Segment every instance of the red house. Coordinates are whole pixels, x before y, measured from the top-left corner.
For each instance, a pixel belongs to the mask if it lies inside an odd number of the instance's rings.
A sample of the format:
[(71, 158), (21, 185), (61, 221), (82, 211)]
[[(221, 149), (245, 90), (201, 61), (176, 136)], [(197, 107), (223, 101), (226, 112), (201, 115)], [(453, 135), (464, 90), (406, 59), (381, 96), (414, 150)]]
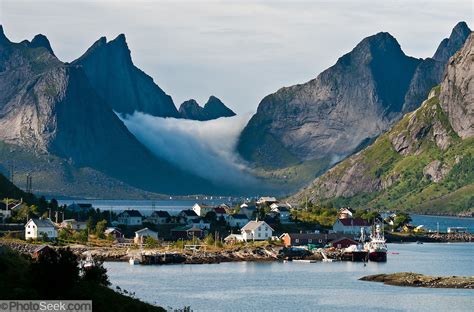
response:
[(349, 238), (345, 237), (340, 237), (342, 238), (336, 239), (334, 240), (329, 243), (332, 247), (339, 249), (343, 249), (348, 247), (352, 245), (356, 245), (359, 244), (355, 241)]

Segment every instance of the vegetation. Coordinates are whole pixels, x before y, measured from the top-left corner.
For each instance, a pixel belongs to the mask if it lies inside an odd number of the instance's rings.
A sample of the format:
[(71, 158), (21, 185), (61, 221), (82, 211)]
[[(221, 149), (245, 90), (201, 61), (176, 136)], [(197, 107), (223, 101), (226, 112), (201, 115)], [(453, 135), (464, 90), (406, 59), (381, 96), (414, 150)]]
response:
[[(378, 209), (386, 209), (431, 214), (455, 214), (465, 211), (474, 210), (474, 138), (461, 140), (450, 126), (447, 116), (440, 107), (438, 98), (439, 88), (435, 88), (436, 95), (430, 99), (415, 112), (407, 115), (389, 132), (379, 137), (376, 142), (359, 154), (343, 162), (334, 168), (330, 174), (334, 177), (341, 177), (351, 165), (351, 161), (355, 161), (365, 167), (363, 174), (373, 181), (377, 181), (384, 186), (376, 191), (357, 194), (351, 197), (334, 197), (320, 200), (318, 203), (323, 206), (343, 207), (345, 206)], [(424, 169), (434, 161), (439, 161), (448, 172), (441, 180), (436, 182), (424, 173)], [(391, 138), (399, 135), (405, 136), (410, 140), (410, 145), (413, 150), (407, 155), (402, 155), (396, 152), (391, 143)], [(442, 149), (435, 144), (434, 124), (443, 128), (450, 143), (449, 147)], [(331, 176), (327, 174), (319, 180), (323, 182)]]
[(69, 249), (61, 249), (57, 251), (49, 250), (43, 253), (36, 259), (20, 255), (14, 251), (1, 247), (0, 254), (0, 299), (17, 300), (25, 299), (38, 300), (57, 300), (61, 299), (92, 300), (94, 311), (165, 311), (164, 309), (147, 304), (136, 299), (114, 291), (107, 287), (109, 283), (105, 269), (99, 261), (94, 268), (86, 271), (80, 265), (76, 256)]

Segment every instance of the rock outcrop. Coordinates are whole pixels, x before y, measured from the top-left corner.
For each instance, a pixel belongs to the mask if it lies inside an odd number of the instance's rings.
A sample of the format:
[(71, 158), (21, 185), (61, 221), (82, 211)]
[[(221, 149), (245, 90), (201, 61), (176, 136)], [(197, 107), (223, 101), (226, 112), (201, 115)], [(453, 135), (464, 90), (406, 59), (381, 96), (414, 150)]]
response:
[(423, 287), (430, 288), (453, 288), (474, 289), (474, 276), (432, 276), (409, 272), (401, 272), (403, 273), (381, 274), (372, 275), (359, 278), (363, 281), (381, 282), (387, 285), (398, 286)]
[(159, 86), (154, 83), (153, 79), (134, 65), (131, 58), (131, 54), (126, 41), (125, 36), (122, 34), (116, 38), (108, 42), (104, 36), (97, 41), (79, 58), (71, 64), (82, 66), (86, 75), (94, 89), (111, 108), (118, 113), (131, 114), (135, 111), (146, 113), (154, 116), (167, 117), (179, 117), (179, 114), (173, 102), (172, 98), (163, 91)]
[(265, 97), (260, 103), (256, 113), (242, 132), (237, 148), (243, 158), (259, 167), (271, 169), (288, 167), (312, 159), (340, 159), (360, 149), (361, 144), (378, 136), (386, 131), (406, 113), (417, 108), (435, 85), (439, 84), (446, 63), (445, 56), (454, 54), (456, 47), (466, 39), (466, 31), (470, 31), (465, 23), (460, 23), (454, 29), (449, 39), (444, 40), (434, 57), (425, 60), (413, 58), (405, 55), (396, 40), (389, 33), (380, 33), (364, 39), (349, 53), (340, 58), (335, 65), (324, 71), (316, 78), (304, 84), (283, 88), (272, 94)]
[(226, 106), (221, 100), (214, 96), (211, 96), (203, 107), (199, 106), (199, 104), (193, 99), (183, 102), (180, 107), (179, 110), (180, 115), (182, 118), (194, 120), (204, 121), (216, 119), (223, 117), (231, 117), (236, 115), (233, 111)]
[(440, 103), (443, 110), (447, 113), (451, 126), (461, 138), (465, 139), (474, 136), (474, 44), (474, 35), (471, 34), (463, 48), (449, 61), (446, 73), (446, 76), (441, 85)]
[(456, 213), (471, 207), (470, 199), (462, 194), (474, 190), (474, 183), (472, 179), (472, 171), (474, 160), (474, 147), (471, 140), (474, 121), (473, 114), (474, 104), (472, 78), (474, 70), (473, 43), (473, 35), (470, 35), (463, 48), (450, 59), (448, 68), (440, 87), (434, 88), (425, 102), (415, 111), (407, 114), (386, 133), (382, 135), (370, 146), (340, 163), (318, 178), (309, 186), (294, 196), (292, 200), (299, 201), (308, 199), (317, 202), (330, 202), (353, 206), (392, 207), (399, 209), (419, 209), (424, 212), (434, 213), (433, 209), (442, 209)]
[(156, 157), (133, 136), (118, 117), (90, 83), (83, 66), (64, 64), (52, 54), (46, 39), (39, 40), (43, 44), (33, 45), (27, 41), (12, 44), (0, 28), (0, 141), (17, 146), (31, 151), (32, 156), (25, 158), (23, 162), (33, 162), (29, 167), (37, 168), (34, 173), (37, 177), (48, 173), (38, 172), (41, 165), (35, 163), (37, 154), (51, 155), (66, 160), (68, 165), (62, 168), (62, 175), (72, 176), (71, 168), (91, 168), (111, 177), (145, 190), (170, 194), (197, 193), (214, 190), (214, 186), (195, 176), (184, 172), (167, 161)]

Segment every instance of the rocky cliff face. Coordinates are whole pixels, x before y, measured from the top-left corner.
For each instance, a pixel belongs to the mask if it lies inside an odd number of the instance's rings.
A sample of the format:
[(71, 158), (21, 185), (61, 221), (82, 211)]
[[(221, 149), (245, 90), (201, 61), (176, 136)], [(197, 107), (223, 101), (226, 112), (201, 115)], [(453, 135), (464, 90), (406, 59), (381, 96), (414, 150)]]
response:
[(403, 113), (406, 113), (415, 110), (427, 96), (430, 90), (441, 82), (445, 69), (447, 63), (450, 57), (454, 55), (464, 44), (471, 31), (465, 22), (459, 22), (453, 29), (449, 37), (444, 39), (440, 44), (432, 58), (428, 58), (422, 61), (417, 68), (410, 84), (410, 86), (404, 100)]
[(126, 42), (125, 36), (122, 34), (116, 38), (108, 42), (104, 36), (96, 42), (78, 59), (71, 64), (82, 66), (87, 77), (96, 91), (109, 106), (118, 113), (131, 114), (135, 111), (146, 113), (154, 116), (167, 117), (179, 117), (178, 112), (170, 96), (165, 93), (159, 86), (154, 83), (153, 79), (135, 66), (132, 61), (130, 51)]
[[(171, 194), (178, 193), (205, 192), (215, 188), (206, 181), (186, 173), (167, 162), (152, 155), (128, 130), (122, 122), (92, 87), (82, 66), (62, 64), (51, 52), (43, 37), (43, 44), (36, 46), (26, 41), (19, 43), (11, 43), (0, 28), (0, 140), (6, 143), (22, 147), (34, 154), (50, 154), (65, 160), (75, 168), (92, 168), (114, 178), (146, 190)], [(35, 162), (37, 158), (33, 156), (26, 160)], [(28, 166), (40, 168), (40, 164)], [(34, 172), (37, 176), (44, 173)]]
[(283, 88), (263, 99), (259, 105), (257, 112), (248, 123), (239, 140), (238, 149), (243, 158), (259, 167), (271, 169), (287, 167), (311, 159), (337, 160), (352, 153), (368, 140), (376, 137), (387, 130), (407, 112), (419, 106), (431, 88), (439, 83), (445, 64), (441, 61), (444, 55), (452, 55), (454, 46), (465, 39), (464, 33), (467, 25), (460, 23), (438, 51), (435, 59), (420, 60), (409, 57), (404, 54), (396, 40), (389, 33), (380, 33), (365, 39), (350, 52), (339, 59), (336, 64), (322, 73), (315, 79), (303, 84)]
[(474, 60), (474, 38), (472, 33), (463, 48), (449, 61), (445, 78), (441, 85), (441, 89), (440, 102), (443, 109), (448, 115), (451, 126), (461, 138), (465, 139), (474, 136), (474, 68), (473, 64)]
[(193, 99), (183, 102), (179, 108), (179, 112), (182, 118), (202, 121), (211, 120), (223, 117), (231, 117), (236, 115), (232, 110), (227, 107), (224, 103), (215, 96), (211, 96), (203, 107), (199, 106), (199, 104)]
[(369, 147), (342, 162), (317, 179), (308, 187), (293, 197), (294, 200), (300, 201), (306, 198), (318, 202), (357, 206), (385, 207), (401, 209), (415, 209), (424, 212), (458, 211), (468, 209), (474, 204), (472, 196), (474, 189), (474, 175), (473, 108), (474, 104), (472, 78), (474, 70), (473, 43), (473, 35), (470, 35), (463, 48), (449, 60), (449, 65), (440, 87), (435, 88), (419, 109), (406, 115), (388, 132), (381, 136)]

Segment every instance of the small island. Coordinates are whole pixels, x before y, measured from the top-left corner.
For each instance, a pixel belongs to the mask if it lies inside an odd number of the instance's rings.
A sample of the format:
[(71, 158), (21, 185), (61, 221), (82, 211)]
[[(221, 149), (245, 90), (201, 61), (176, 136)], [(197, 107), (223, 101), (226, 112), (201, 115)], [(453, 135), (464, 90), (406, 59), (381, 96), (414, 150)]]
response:
[(402, 273), (382, 274), (371, 275), (360, 278), (360, 280), (366, 281), (381, 282), (387, 285), (433, 288), (453, 288), (474, 289), (474, 276), (432, 276), (410, 272), (400, 272)]

